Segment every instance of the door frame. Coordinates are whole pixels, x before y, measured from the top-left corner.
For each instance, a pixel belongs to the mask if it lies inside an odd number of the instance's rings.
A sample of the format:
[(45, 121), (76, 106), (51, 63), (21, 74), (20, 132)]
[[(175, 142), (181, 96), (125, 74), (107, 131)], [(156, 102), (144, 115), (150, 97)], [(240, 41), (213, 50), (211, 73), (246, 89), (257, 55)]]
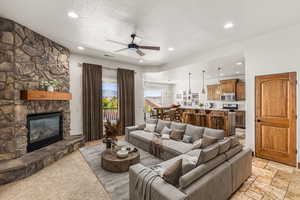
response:
[[(259, 77), (265, 77), (267, 78), (268, 76), (281, 75), (288, 74), (294, 76), (295, 86), (295, 103), (294, 107), (295, 113), (295, 122), (294, 127), (295, 137), (294, 135), (295, 140), (294, 144), (295, 154), (295, 162), (293, 163), (282, 163), (285, 164), (290, 165), (295, 167), (299, 167), (300, 168), (300, 163), (298, 163), (298, 153), (297, 146), (298, 148), (297, 133), (297, 121), (298, 123), (297, 114), (297, 76), (297, 72), (285, 72), (281, 73), (277, 73), (271, 74), (259, 75), (255, 76), (254, 82), (255, 94), (254, 99), (255, 97), (255, 106), (254, 113), (255, 117), (254, 121), (255, 135), (255, 155), (257, 155), (257, 134), (256, 119), (257, 103), (257, 99), (256, 101), (257, 95), (257, 89), (256, 84), (258, 76)], [(269, 157), (260, 155), (259, 157), (266, 159), (271, 160)], [(281, 162), (279, 161), (274, 161), (277, 162)]]

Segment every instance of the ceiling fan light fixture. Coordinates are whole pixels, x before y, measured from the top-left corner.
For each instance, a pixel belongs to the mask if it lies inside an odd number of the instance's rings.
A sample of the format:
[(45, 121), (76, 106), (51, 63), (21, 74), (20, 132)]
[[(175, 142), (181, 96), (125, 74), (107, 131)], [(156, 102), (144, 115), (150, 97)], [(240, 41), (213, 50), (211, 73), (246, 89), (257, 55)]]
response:
[(85, 50), (85, 48), (81, 46), (78, 46), (77, 49), (83, 51), (81, 50)]
[(79, 18), (79, 15), (73, 11), (69, 11), (71, 12), (68, 12), (68, 16), (71, 18), (75, 19)]
[(174, 51), (175, 50), (174, 47), (170, 47), (169, 46), (168, 51)]
[(232, 22), (228, 22), (224, 24), (224, 29), (230, 29), (234, 27), (234, 24)]

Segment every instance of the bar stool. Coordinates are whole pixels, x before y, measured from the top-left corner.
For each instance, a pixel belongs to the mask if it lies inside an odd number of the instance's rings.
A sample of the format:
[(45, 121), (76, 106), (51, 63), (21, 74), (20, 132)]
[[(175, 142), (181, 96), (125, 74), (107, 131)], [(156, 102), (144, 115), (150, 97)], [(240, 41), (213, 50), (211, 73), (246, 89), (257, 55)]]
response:
[(198, 126), (205, 127), (207, 127), (207, 115), (205, 113), (199, 112), (201, 113), (196, 113), (195, 116), (195, 122), (196, 120), (195, 124)]

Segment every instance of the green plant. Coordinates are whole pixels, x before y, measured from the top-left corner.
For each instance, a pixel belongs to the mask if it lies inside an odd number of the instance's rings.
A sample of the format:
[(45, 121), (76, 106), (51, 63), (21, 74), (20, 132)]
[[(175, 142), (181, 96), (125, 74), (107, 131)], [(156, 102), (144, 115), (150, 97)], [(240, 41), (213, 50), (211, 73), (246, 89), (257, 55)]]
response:
[(53, 86), (55, 86), (59, 84), (61, 82), (59, 80), (53, 79), (54, 80), (46, 81), (41, 81), (40, 85), (44, 87)]

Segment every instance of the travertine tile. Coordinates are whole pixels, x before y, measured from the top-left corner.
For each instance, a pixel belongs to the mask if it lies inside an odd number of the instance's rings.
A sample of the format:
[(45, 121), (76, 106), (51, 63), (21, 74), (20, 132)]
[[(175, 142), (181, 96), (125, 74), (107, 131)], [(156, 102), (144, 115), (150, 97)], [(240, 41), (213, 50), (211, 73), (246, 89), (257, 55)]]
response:
[(273, 186), (262, 183), (256, 182), (256, 181), (250, 186), (249, 190), (252, 190), (257, 193), (263, 195), (264, 198), (262, 199), (266, 199), (267, 196), (270, 199), (284, 199), (286, 192), (287, 191), (279, 189)]
[(275, 162), (271, 161), (269, 161), (266, 167), (266, 169), (273, 169), (271, 168), (287, 172), (289, 173), (293, 173), (295, 168), (290, 166)]

